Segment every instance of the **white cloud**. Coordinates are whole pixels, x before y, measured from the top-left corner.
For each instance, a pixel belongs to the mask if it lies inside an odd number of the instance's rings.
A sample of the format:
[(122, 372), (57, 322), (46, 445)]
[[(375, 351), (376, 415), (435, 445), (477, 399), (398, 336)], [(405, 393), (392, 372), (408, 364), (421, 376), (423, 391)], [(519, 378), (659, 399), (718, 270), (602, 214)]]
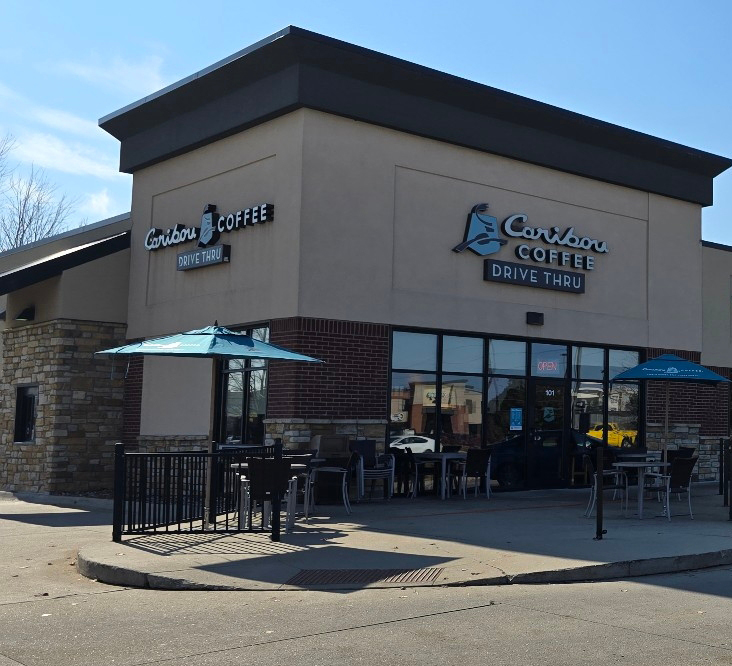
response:
[(88, 120), (67, 112), (55, 109), (40, 107), (32, 107), (30, 110), (30, 115), (32, 119), (51, 128), (75, 134), (95, 138), (99, 138), (102, 131), (95, 122)]
[(67, 61), (58, 64), (58, 69), (91, 83), (118, 90), (122, 89), (134, 95), (141, 96), (148, 95), (164, 87), (166, 83), (160, 73), (163, 62), (162, 58), (158, 56), (151, 56), (138, 62), (127, 61), (118, 57), (113, 59), (112, 63), (107, 65), (79, 63)]
[(83, 145), (69, 143), (52, 135), (39, 133), (32, 133), (16, 138), (16, 146), (13, 152), (14, 157), (24, 162), (33, 164), (39, 167), (76, 175), (86, 175), (109, 180), (119, 178), (118, 165), (108, 157)]
[(90, 215), (94, 219), (102, 219), (111, 216), (112, 206), (112, 201), (108, 191), (105, 187), (101, 191), (94, 193), (87, 193), (80, 204), (79, 208), (82, 213)]

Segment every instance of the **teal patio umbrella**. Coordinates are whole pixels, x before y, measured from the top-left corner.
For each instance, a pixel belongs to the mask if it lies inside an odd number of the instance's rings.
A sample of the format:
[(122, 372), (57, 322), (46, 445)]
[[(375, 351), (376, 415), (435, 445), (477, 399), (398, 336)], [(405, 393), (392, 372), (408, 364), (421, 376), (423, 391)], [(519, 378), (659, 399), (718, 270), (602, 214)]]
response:
[(669, 382), (674, 381), (709, 383), (729, 382), (730, 380), (712, 371), (705, 367), (672, 354), (665, 354), (640, 364), (618, 374), (612, 378), (611, 382), (618, 380), (649, 380), (665, 382), (665, 414), (664, 461), (667, 457), (668, 422), (669, 414)]
[(294, 361), (322, 363), (321, 360), (291, 351), (279, 346), (254, 339), (247, 335), (217, 325), (134, 343), (114, 348), (99, 351), (95, 354), (122, 355), (147, 355), (204, 358), (239, 358)]

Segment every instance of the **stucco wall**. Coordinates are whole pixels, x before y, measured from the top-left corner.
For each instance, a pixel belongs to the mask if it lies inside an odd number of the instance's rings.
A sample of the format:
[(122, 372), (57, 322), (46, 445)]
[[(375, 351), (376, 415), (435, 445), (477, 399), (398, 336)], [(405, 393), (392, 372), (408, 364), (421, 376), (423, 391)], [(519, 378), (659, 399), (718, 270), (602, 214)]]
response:
[[(148, 337), (214, 324), (235, 325), (277, 317), (295, 315), (297, 310), (300, 240), (299, 235), (302, 129), (303, 113), (296, 112), (134, 174), (129, 316), (129, 338)], [(196, 249), (195, 241), (150, 252), (144, 248), (144, 239), (150, 228), (168, 229), (179, 223), (191, 227), (200, 226), (204, 206), (216, 204), (219, 213), (233, 212), (263, 203), (275, 205), (274, 221), (222, 235), (221, 242), (231, 245), (230, 263), (186, 271), (176, 271), (176, 257), (179, 252)]]
[[(306, 316), (534, 336), (627, 345), (701, 349), (701, 295), (700, 208), (693, 205), (377, 127), (313, 111), (305, 111), (304, 139), (300, 314)], [(608, 242), (609, 253), (595, 255), (595, 269), (586, 272), (586, 293), (574, 294), (483, 281), (483, 259), (468, 251), (458, 254), (450, 250), (463, 240), (466, 216), (474, 204), (486, 202), (499, 222), (513, 213), (527, 213), (529, 226), (575, 228), (577, 234)], [(508, 244), (491, 258), (520, 263), (512, 251), (518, 242), (510, 238)], [(544, 327), (526, 326), (526, 310), (545, 312)], [(677, 306), (680, 293), (685, 299), (683, 311)]]
[(703, 288), (703, 342), (701, 362), (706, 365), (732, 367), (732, 251), (704, 246), (701, 250), (703, 259), (702, 266)]

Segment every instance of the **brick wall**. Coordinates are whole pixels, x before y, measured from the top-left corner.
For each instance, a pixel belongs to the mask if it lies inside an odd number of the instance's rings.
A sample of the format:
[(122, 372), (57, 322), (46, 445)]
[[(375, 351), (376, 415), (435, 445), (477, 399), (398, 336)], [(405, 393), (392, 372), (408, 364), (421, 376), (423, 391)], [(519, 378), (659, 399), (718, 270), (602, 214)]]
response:
[(387, 325), (295, 317), (271, 321), (270, 342), (324, 360), (324, 364), (302, 363), (275, 361), (270, 364), (268, 394), (268, 418), (335, 419), (383, 419), (386, 409), (388, 374), (389, 329)]
[[(120, 345), (126, 336), (124, 325), (62, 319), (3, 330), (4, 354), (1, 381), (4, 400), (0, 408), (0, 488), (6, 490), (57, 493), (109, 490), (112, 484), (113, 445), (121, 436), (123, 392), (123, 374), (116, 370), (113, 359), (93, 356), (95, 351)], [(34, 442), (14, 442), (16, 387), (29, 384), (38, 385), (38, 400)]]
[[(674, 382), (653, 381), (647, 382), (646, 403), (646, 444), (650, 450), (675, 449), (682, 447), (694, 447), (700, 459), (694, 473), (695, 478), (702, 481), (711, 481), (718, 478), (719, 465), (718, 461), (719, 439), (728, 435), (730, 412), (730, 386), (687, 382)], [(651, 348), (647, 350), (649, 360), (664, 354), (673, 354), (698, 364), (702, 355), (698, 352)], [(711, 370), (728, 379), (732, 376), (730, 368), (709, 367)], [(668, 397), (668, 433), (666, 433), (666, 413), (667, 393)]]
[(126, 444), (136, 444), (140, 433), (144, 364), (144, 356), (131, 356), (127, 365), (124, 387), (123, 422), (122, 427), (122, 441)]
[[(687, 382), (652, 382), (647, 382), (647, 423), (664, 424), (666, 405), (666, 392), (668, 387), (669, 414), (668, 419), (670, 428), (673, 424), (695, 424), (700, 428), (699, 435), (710, 437), (724, 437), (728, 435), (730, 407), (730, 385), (703, 384)], [(700, 363), (701, 354), (697, 352), (651, 348), (647, 351), (649, 360), (663, 354), (673, 354), (696, 363)], [(731, 378), (732, 374), (729, 368), (710, 367), (708, 368), (724, 377)]]

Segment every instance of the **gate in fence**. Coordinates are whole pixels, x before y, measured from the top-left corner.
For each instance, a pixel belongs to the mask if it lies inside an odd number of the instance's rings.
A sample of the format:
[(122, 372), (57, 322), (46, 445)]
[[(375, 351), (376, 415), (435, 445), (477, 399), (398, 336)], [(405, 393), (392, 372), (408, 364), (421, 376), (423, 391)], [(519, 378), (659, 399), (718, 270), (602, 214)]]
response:
[[(252, 458), (282, 458), (282, 445), (279, 441), (274, 446), (218, 449), (214, 443), (208, 452), (158, 453), (127, 452), (121, 442), (115, 445), (113, 525), (112, 541), (120, 542), (122, 535), (153, 533), (184, 533), (237, 532), (242, 531), (239, 513), (241, 483), (238, 465)], [(279, 542), (280, 524), (280, 496), (275, 492), (272, 502), (272, 539)]]

